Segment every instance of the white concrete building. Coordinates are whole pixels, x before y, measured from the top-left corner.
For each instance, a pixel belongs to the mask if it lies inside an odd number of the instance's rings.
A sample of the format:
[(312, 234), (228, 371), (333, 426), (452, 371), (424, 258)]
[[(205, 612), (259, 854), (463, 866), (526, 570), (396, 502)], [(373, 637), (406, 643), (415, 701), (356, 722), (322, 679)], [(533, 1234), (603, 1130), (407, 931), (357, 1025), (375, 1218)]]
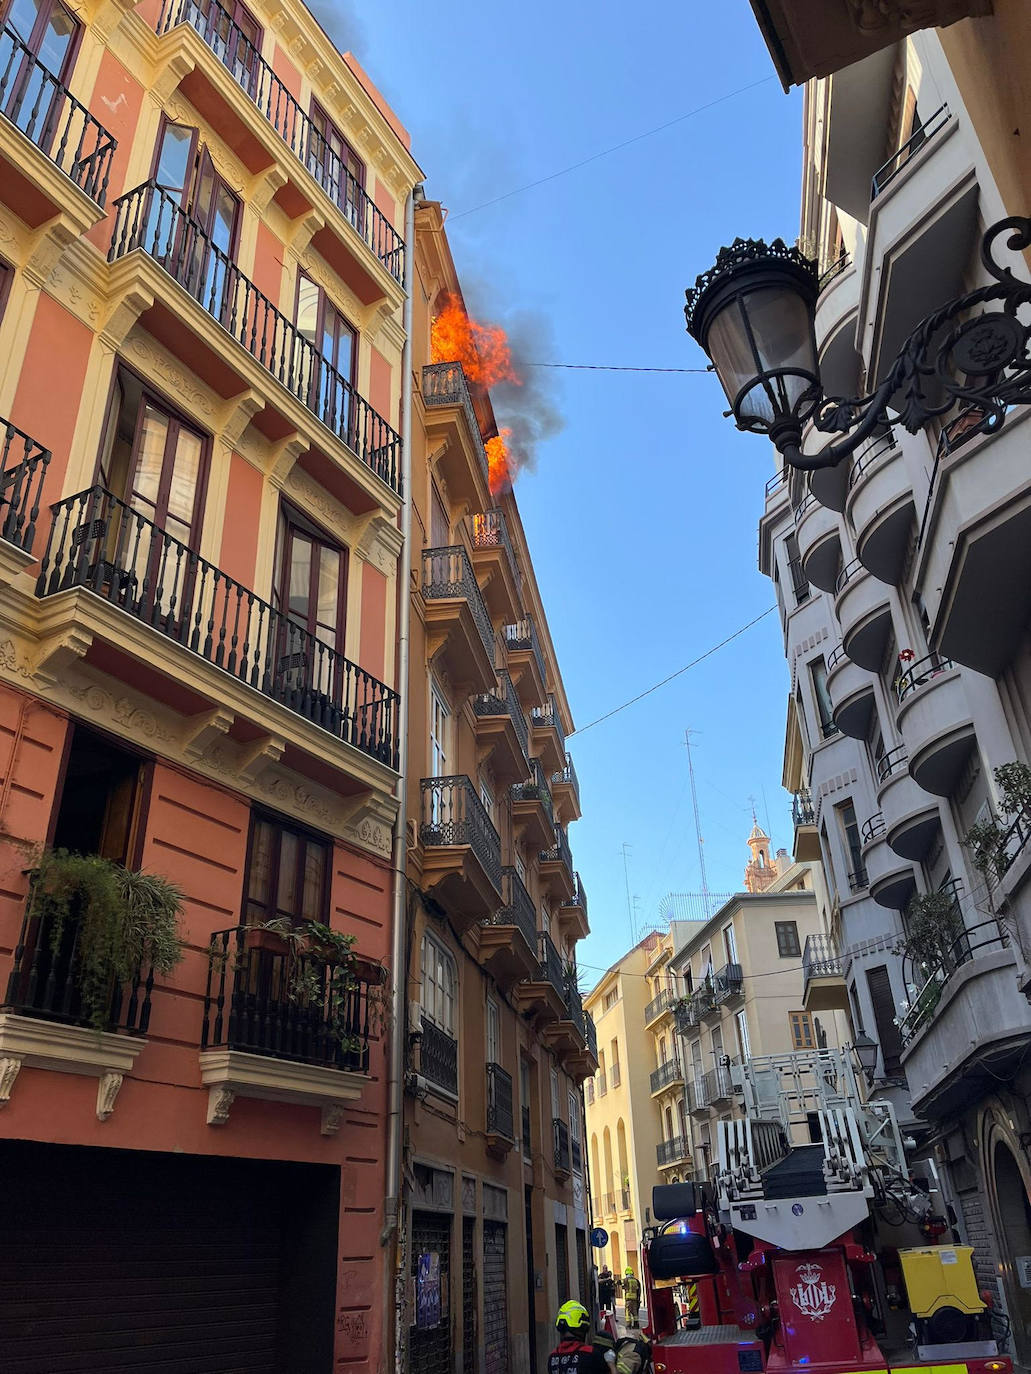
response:
[[(980, 1282), (997, 1290), (1013, 1321), (1018, 1358), (1031, 1359), (1031, 1292), (1019, 1287), (1016, 1258), (1031, 1253), (1028, 1095), (1031, 1088), (1031, 977), (1025, 952), (1031, 949), (1031, 821), (994, 777), (997, 767), (1031, 759), (1031, 408), (1016, 408), (995, 433), (979, 432), (980, 412), (970, 409), (912, 435), (899, 427), (876, 436), (838, 467), (769, 481), (760, 526), (760, 567), (775, 583), (791, 677), (783, 781), (796, 795), (795, 858), (823, 858), (830, 897), (829, 937), (812, 939), (805, 950), (807, 1009), (843, 1008), (880, 1046), (874, 1083), (938, 1167), (952, 1201), (954, 1228), (976, 1248)], [(979, 254), (983, 230), (1007, 214), (937, 35), (928, 29), (806, 88), (802, 235), (826, 269), (816, 319), (826, 395), (856, 395), (877, 385), (915, 325), (953, 297), (990, 280)], [(919, 898), (941, 892), (953, 900), (940, 903), (941, 957), (914, 957)], [(995, 816), (1002, 836), (994, 861), (977, 867), (970, 828)], [(1027, 264), (1002, 246), (996, 257), (1026, 279)], [(809, 433), (805, 450), (818, 450), (822, 436)]]

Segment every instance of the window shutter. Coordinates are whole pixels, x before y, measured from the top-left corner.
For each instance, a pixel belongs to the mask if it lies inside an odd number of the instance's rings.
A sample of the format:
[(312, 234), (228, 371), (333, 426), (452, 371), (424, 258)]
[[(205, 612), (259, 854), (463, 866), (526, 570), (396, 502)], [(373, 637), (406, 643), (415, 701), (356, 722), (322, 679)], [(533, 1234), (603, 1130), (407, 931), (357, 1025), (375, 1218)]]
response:
[(900, 1031), (895, 1024), (896, 1010), (886, 965), (867, 970), (867, 979), (874, 1015), (877, 1036), (882, 1052), (885, 1075), (898, 1076), (902, 1071), (901, 1061), (902, 1043)]

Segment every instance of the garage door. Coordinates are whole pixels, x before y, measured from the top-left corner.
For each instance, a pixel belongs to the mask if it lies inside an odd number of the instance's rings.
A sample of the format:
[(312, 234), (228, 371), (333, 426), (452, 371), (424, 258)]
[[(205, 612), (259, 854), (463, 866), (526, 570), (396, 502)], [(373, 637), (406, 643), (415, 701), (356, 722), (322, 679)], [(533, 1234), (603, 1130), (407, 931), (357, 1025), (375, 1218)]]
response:
[[(331, 1358), (333, 1295), (306, 1250), (310, 1239), (332, 1275), (335, 1247), (307, 1225), (303, 1214), (316, 1194), (332, 1203), (336, 1171), (322, 1168), (5, 1142), (0, 1143), (0, 1174), (5, 1180), (5, 1201), (0, 1216), (0, 1346), (3, 1374), (282, 1374), (326, 1369)], [(304, 1302), (313, 1323), (295, 1331), (292, 1305), (305, 1272)]]

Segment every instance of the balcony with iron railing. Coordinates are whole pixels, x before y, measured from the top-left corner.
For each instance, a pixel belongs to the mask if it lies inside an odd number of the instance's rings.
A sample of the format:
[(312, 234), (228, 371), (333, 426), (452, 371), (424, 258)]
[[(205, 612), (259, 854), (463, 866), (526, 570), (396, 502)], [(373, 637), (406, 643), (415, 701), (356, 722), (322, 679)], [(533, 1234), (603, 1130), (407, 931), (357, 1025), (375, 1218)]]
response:
[(728, 962), (713, 975), (713, 989), (714, 999), (717, 1006), (733, 1001), (743, 995), (743, 974), (741, 964), (734, 962)]
[(529, 769), (529, 778), (512, 784), (511, 793), (513, 821), (519, 832), (521, 839), (532, 849), (540, 849), (553, 841), (555, 828), (553, 800), (541, 766), (537, 759), (531, 759)]
[(478, 574), (484, 579), (483, 594), (493, 617), (507, 624), (520, 614), (522, 580), (504, 512), (496, 507), (470, 516), (467, 523), (471, 557)]
[(0, 416), (0, 536), (4, 541), (27, 554), (32, 552), (39, 513), (44, 479), (52, 453), (4, 418)]
[(679, 1060), (671, 1059), (662, 1063), (650, 1074), (650, 1089), (653, 1096), (674, 1085), (681, 1085), (685, 1079)]
[(210, 942), (201, 1045), (204, 1051), (222, 1049), (366, 1075), (370, 1057), (370, 983), (356, 975), (348, 963), (317, 952), (293, 947), (288, 939), (259, 928), (239, 926), (214, 933)]
[(601, 1097), (606, 1095), (608, 1089), (607, 1076), (604, 1071), (599, 1071), (594, 1078), (598, 1096)]
[(546, 698), (547, 668), (535, 625), (531, 617), (526, 616), (521, 619), (505, 626), (504, 632), (509, 668), (524, 702), (530, 707), (544, 705)]
[(532, 1150), (532, 1138), (531, 1115), (529, 1106), (524, 1103), (521, 1107), (521, 1129), (522, 1145), (524, 1153), (529, 1156)]
[(493, 1154), (507, 1154), (515, 1142), (515, 1126), (512, 1077), (497, 1063), (488, 1062), (486, 1066), (486, 1129), (488, 1148)]
[[(385, 273), (397, 287), (404, 282), (405, 242), (293, 94), (234, 20), (234, 12), (211, 0), (166, 0), (155, 25), (159, 37), (171, 34), (184, 46), (181, 26), (188, 26), (217, 60), (199, 61), (182, 81), (182, 89), (194, 105), (211, 117), (216, 104), (229, 142), (236, 142), (251, 171), (260, 169), (252, 163), (271, 164), (284, 144), (293, 156), (282, 165), (289, 184), (279, 190), (277, 200), (290, 215), (302, 215), (314, 208), (324, 212), (325, 227), (316, 230), (315, 246), (344, 279), (352, 282), (366, 303), (374, 289), (387, 294), (379, 273)], [(265, 125), (278, 136), (279, 143), (266, 136)], [(265, 121), (250, 116), (248, 102)], [(235, 92), (242, 92), (247, 101), (239, 101)]]
[(493, 691), (476, 695), (473, 699), (472, 704), (477, 723), (477, 739), (488, 747), (495, 781), (504, 784), (519, 779), (525, 779), (530, 768), (529, 749), (529, 733), (523, 709), (509, 674), (501, 669), (497, 674), (497, 685)]
[(59, 215), (80, 235), (101, 221), (116, 140), (41, 61), (9, 20), (0, 27), (0, 163), (0, 200), (34, 228)]
[[(384, 504), (382, 485), (396, 498), (401, 496), (401, 438), (307, 336), (261, 291), (185, 210), (175, 195), (149, 180), (114, 201), (114, 228), (107, 260), (118, 265), (137, 251), (157, 264), (162, 276), (150, 282), (153, 301), (143, 314), (144, 323), (204, 380), (220, 389), (253, 386), (277, 418), (272, 424), (293, 426), (337, 463), (342, 455), (321, 434), (320, 426), (352, 455), (328, 481), (342, 483), (339, 493), (352, 508), (383, 504), (396, 512), (396, 499)], [(112, 278), (116, 286), (128, 291), (130, 276), (125, 272)], [(166, 278), (182, 290), (183, 296), (167, 291)], [(132, 285), (143, 290), (149, 283), (134, 276)], [(306, 416), (313, 416), (319, 425), (313, 428)]]
[(537, 936), (538, 963), (532, 974), (513, 988), (512, 998), (521, 1013), (535, 1018), (550, 1033), (557, 1023), (568, 1017), (567, 992), (568, 983), (564, 973), (563, 960), (548, 933), (539, 932)]
[(581, 1141), (571, 1135), (570, 1140), (570, 1157), (573, 1172), (578, 1175), (583, 1173), (583, 1147)]
[[(426, 364), (422, 371), (422, 396), (425, 409), (425, 424), (428, 438), (444, 442), (445, 446), (438, 461), (449, 492), (475, 510), (484, 510), (489, 500), (489, 466), (486, 451), (468, 382), (460, 361)], [(481, 538), (494, 534), (500, 539), (500, 528), (495, 521), (493, 531), (481, 525)], [(485, 517), (473, 516), (474, 539), (477, 531), (476, 521)]]
[(596, 1069), (598, 1060), (597, 1032), (595, 1023), (591, 1013), (585, 1011), (584, 1015), (585, 1021), (585, 1032), (587, 1044), (587, 1052), (593, 1058)]
[(609, 1085), (611, 1089), (616, 1090), (621, 1084), (621, 1066), (617, 1063), (613, 1063), (610, 1068), (609, 1073)]
[(680, 1134), (659, 1143), (657, 1147), (657, 1163), (660, 1168), (669, 1167), (681, 1163), (690, 1159), (690, 1143), (688, 1139)]
[(562, 766), (553, 773), (551, 779), (552, 788), (561, 823), (567, 825), (580, 818), (581, 814), (579, 782), (571, 756), (566, 751)]
[(947, 104), (942, 104), (887, 160), (872, 176), (871, 201), (877, 198), (894, 179), (914, 154), (926, 143), (945, 128), (952, 116)]
[(502, 869), (501, 889), (503, 905), (492, 916), (481, 918), (479, 933), (479, 956), (481, 964), (489, 970), (504, 991), (508, 991), (515, 983), (536, 973), (539, 963), (538, 936), (534, 903), (514, 867), (507, 866)]
[(589, 927), (587, 911), (587, 902), (582, 880), (578, 872), (574, 872), (574, 889), (572, 897), (563, 901), (557, 912), (557, 919), (560, 931), (575, 940), (586, 938), (589, 933)]
[(553, 695), (549, 694), (545, 705), (533, 707), (530, 712), (534, 753), (540, 758), (547, 777), (561, 772), (565, 763), (565, 734), (558, 706)]
[(670, 1013), (676, 1000), (676, 994), (669, 988), (662, 990), (646, 1004), (644, 1015), (644, 1025), (649, 1026)]
[(464, 930), (485, 917), (491, 917), (503, 905), (501, 849), (500, 837), (471, 779), (463, 774), (421, 779), (422, 805), (419, 840), (423, 850), (423, 886), (427, 892), (439, 888), (452, 920)]
[(553, 843), (539, 852), (540, 875), (542, 884), (547, 886), (560, 903), (570, 900), (574, 894), (574, 875), (571, 852), (565, 830), (562, 826), (556, 824), (554, 828)]
[(575, 982), (576, 970), (566, 965), (563, 969), (563, 988), (564, 1008), (559, 1020), (542, 1031), (542, 1038), (549, 1048), (571, 1069), (582, 1068), (585, 1073), (593, 1070), (587, 1054), (586, 1025), (581, 996)]
[(572, 1171), (569, 1132), (567, 1124), (559, 1118), (553, 1118), (553, 1163), (556, 1174), (568, 1177)]
[(453, 681), (469, 685), (475, 691), (486, 693), (498, 690), (493, 628), (468, 553), (462, 544), (423, 549), (422, 589), (428, 637), (428, 651), (431, 658), (439, 654)]
[(808, 1011), (843, 1010), (847, 1008), (847, 997), (844, 979), (844, 962), (835, 943), (829, 935), (821, 933), (807, 936), (802, 956), (803, 978), (803, 1008)]
[(458, 1095), (458, 1063), (457, 1040), (423, 1015), (418, 1041), (419, 1065), (420, 1076), (428, 1083), (452, 1096)]
[(802, 789), (792, 795), (792, 814), (793, 822), (796, 827), (815, 825), (815, 811), (809, 789)]
[[(235, 679), (241, 690), (231, 696), (234, 711), (265, 733), (282, 733), (273, 708), (282, 708), (391, 769), (397, 767), (399, 695), (372, 675), (102, 487), (94, 487), (55, 504), (47, 546), (39, 565), (36, 594), (45, 599), (79, 591), (90, 595), (65, 601), (69, 621), (109, 640), (117, 649), (130, 653), (137, 625), (171, 642), (181, 652), (167, 655), (167, 693), (181, 696), (184, 681), (196, 695), (195, 711), (204, 709), (204, 700), (228, 706), (227, 679)], [(302, 741), (324, 767), (325, 743)], [(114, 607), (128, 619), (113, 624), (98, 602)]]

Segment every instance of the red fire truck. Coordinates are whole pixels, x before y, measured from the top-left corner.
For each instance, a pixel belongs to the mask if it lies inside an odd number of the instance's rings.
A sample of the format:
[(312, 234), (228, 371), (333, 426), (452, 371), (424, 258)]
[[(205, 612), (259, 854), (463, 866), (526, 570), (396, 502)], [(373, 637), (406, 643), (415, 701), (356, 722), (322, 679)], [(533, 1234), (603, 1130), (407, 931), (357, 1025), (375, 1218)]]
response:
[[(885, 1101), (862, 1101), (847, 1052), (828, 1049), (755, 1059), (728, 1069), (743, 1112), (718, 1124), (718, 1149), (710, 1181), (657, 1187), (653, 1196), (654, 1225), (642, 1241), (642, 1279), (655, 1374), (911, 1374), (1013, 1374), (1005, 1348), (1008, 1326), (978, 1291), (969, 1246), (939, 1244), (947, 1225), (934, 1211), (938, 1187), (911, 1182), (893, 1107)], [(677, 1301), (689, 1284), (697, 1295), (697, 1304)]]

